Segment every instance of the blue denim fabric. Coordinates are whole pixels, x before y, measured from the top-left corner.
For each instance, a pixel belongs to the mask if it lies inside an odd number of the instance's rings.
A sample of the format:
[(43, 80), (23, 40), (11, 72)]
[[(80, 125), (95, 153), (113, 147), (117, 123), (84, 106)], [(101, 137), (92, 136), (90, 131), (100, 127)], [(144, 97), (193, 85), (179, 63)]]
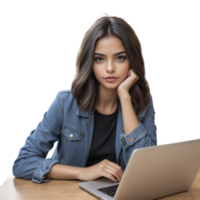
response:
[[(46, 175), (54, 164), (58, 163), (72, 166), (85, 167), (88, 158), (93, 135), (94, 123), (94, 114), (91, 112), (85, 112), (78, 109), (76, 102), (72, 95), (71, 90), (65, 90), (59, 92), (48, 110), (44, 115), (42, 120), (38, 125), (36, 129), (32, 131), (27, 139), (25, 145), (20, 150), (18, 157), (15, 161), (13, 167), (13, 175), (18, 178), (30, 179), (34, 182), (38, 183), (47, 182), (51, 179), (46, 178)], [(157, 128), (154, 122), (155, 113), (151, 94), (149, 93), (151, 101), (149, 107), (140, 112), (137, 116), (140, 123), (138, 126), (127, 135), (124, 134), (122, 112), (118, 110), (115, 147), (116, 157), (118, 163), (124, 171), (126, 167), (131, 154), (135, 149), (157, 145), (156, 132)], [(51, 158), (46, 159), (46, 155), (56, 141), (58, 141), (57, 146)], [(130, 140), (132, 138), (135, 140)]]

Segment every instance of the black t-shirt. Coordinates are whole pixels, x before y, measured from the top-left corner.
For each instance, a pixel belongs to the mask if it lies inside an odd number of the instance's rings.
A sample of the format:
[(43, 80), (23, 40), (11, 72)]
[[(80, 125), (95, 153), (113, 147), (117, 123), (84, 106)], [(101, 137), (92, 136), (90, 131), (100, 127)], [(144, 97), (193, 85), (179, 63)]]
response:
[(91, 166), (100, 162), (105, 159), (107, 159), (112, 162), (117, 163), (115, 151), (115, 147), (116, 129), (117, 119), (118, 113), (118, 109), (116, 109), (116, 111), (110, 115), (105, 115), (98, 112), (98, 110), (95, 110), (94, 117), (94, 129), (91, 147), (88, 159), (85, 167)]

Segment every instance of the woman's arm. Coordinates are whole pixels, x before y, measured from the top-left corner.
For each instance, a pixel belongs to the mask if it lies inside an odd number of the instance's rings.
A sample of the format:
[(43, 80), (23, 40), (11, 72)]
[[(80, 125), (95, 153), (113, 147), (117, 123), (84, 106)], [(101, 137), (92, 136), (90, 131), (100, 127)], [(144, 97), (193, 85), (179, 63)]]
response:
[(80, 167), (70, 166), (58, 164), (56, 164), (52, 166), (51, 170), (47, 173), (46, 177), (52, 179), (78, 179), (78, 177), (82, 168)]

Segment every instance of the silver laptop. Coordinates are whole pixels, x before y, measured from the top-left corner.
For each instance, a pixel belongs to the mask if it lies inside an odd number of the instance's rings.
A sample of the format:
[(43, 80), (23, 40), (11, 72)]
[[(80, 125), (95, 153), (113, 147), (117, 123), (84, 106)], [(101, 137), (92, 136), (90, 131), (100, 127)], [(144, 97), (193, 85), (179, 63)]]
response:
[(121, 181), (116, 183), (111, 180), (106, 178), (102, 178), (92, 181), (78, 183), (79, 187), (90, 193), (100, 199), (109, 200), (130, 200), (150, 200), (159, 198), (186, 191), (190, 188), (197, 174), (200, 167), (200, 139), (196, 140), (170, 144), (136, 149), (132, 154), (122, 177)]

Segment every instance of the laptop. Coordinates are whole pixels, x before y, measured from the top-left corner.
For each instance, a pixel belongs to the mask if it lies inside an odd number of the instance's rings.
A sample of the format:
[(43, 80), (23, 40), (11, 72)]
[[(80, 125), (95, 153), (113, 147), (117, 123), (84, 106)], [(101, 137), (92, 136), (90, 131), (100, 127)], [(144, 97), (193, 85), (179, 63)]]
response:
[(115, 182), (105, 177), (91, 181), (82, 182), (78, 184), (80, 188), (90, 193), (100, 199), (107, 200), (150, 200), (159, 198), (186, 191), (190, 188), (197, 174), (200, 167), (200, 139), (183, 142), (149, 147), (134, 150), (132, 153), (124, 173), (120, 182)]

